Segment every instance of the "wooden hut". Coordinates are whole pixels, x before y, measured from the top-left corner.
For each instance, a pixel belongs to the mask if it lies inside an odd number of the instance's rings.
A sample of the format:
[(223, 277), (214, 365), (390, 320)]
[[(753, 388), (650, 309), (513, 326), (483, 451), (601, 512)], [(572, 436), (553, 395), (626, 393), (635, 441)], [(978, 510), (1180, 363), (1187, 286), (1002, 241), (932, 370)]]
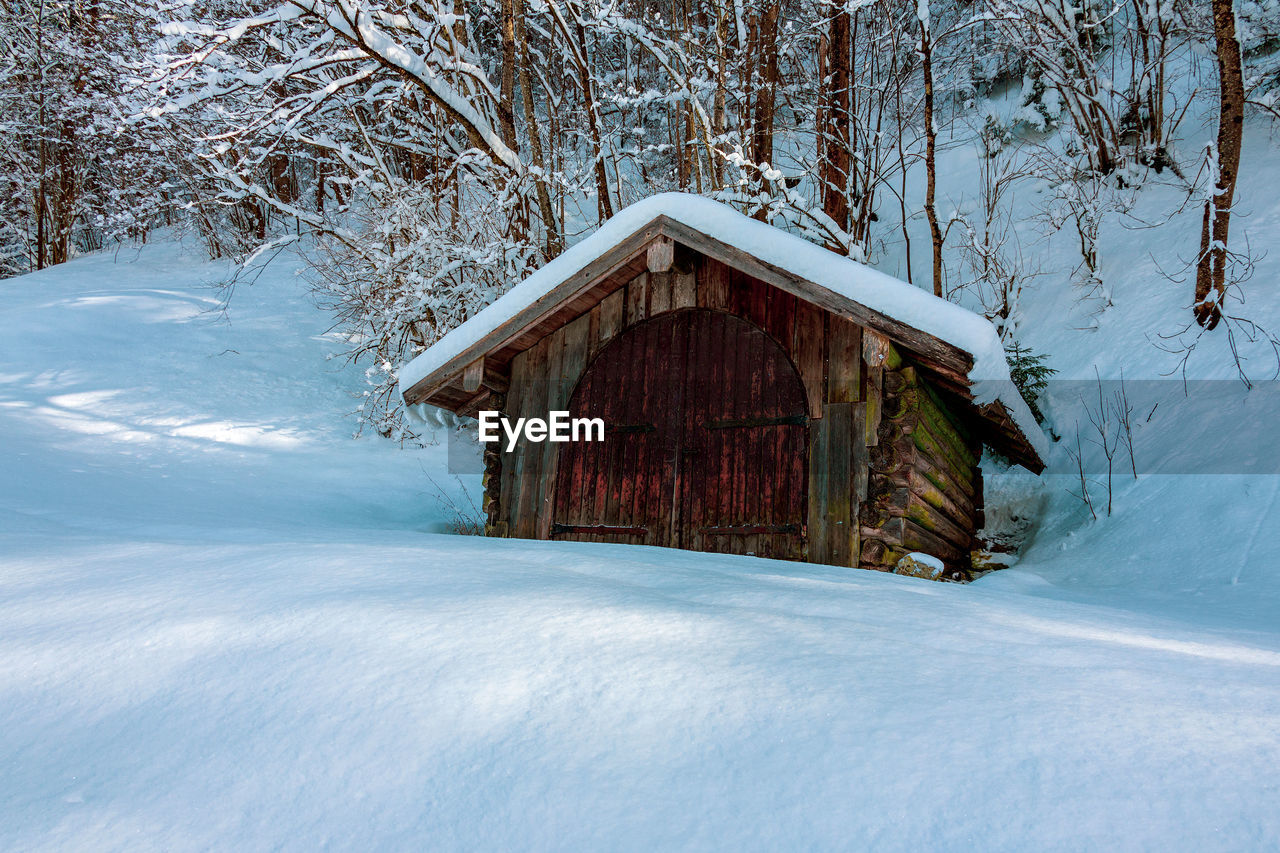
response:
[(963, 574), (983, 518), (983, 483), (978, 463), (985, 445), (1039, 473), (1045, 440), (1010, 381), (1000, 342), (988, 321), (944, 300), (707, 199), (669, 193), (632, 205), (404, 367), (400, 382), (405, 403), (434, 405), (465, 416), (492, 409), (513, 420), (561, 411), (606, 422), (603, 442), (486, 444), (484, 505), (489, 536), (645, 544), (890, 570), (909, 551), (927, 552)]

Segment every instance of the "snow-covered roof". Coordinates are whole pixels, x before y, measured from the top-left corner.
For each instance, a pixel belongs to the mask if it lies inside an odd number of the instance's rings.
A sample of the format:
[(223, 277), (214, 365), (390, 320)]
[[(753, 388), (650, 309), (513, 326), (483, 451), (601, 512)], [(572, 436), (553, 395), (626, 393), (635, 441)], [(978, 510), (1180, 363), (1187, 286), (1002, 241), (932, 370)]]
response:
[(747, 216), (720, 202), (691, 194), (663, 193), (632, 204), (445, 336), (400, 370), (399, 391), (406, 399), (425, 380), (447, 368), (453, 374), (482, 353), (482, 345), (513, 319), (546, 298), (561, 284), (601, 260), (613, 248), (663, 217), (732, 248), (764, 264), (823, 289), (837, 297), (940, 340), (973, 356), (968, 378), (976, 405), (999, 403), (1042, 460), (1047, 454), (1048, 442), (1011, 380), (1003, 345), (993, 325), (983, 317), (917, 287)]

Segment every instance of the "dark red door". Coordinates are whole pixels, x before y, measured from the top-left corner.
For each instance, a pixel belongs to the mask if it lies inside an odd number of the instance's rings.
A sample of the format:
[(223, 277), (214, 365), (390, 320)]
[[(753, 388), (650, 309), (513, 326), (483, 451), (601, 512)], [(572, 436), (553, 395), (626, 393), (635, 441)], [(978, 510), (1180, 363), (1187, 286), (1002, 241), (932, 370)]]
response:
[(630, 328), (608, 345), (591, 363), (572, 396), (569, 409), (574, 417), (601, 417), (606, 425), (605, 442), (571, 442), (560, 446), (555, 487), (552, 535), (557, 538), (628, 542), (799, 559), (803, 557), (807, 485), (807, 420), (804, 388), (793, 365), (775, 340), (745, 320), (722, 312), (698, 309), (668, 313)]

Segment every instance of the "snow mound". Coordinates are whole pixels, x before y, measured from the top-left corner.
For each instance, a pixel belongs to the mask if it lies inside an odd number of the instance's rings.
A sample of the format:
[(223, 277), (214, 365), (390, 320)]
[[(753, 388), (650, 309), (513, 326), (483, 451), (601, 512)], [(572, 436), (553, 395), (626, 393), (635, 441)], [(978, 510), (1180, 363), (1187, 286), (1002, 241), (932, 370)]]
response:
[(360, 376), (325, 367), (333, 343), (284, 257), (236, 298), (229, 323), (215, 322), (206, 280), (223, 272), (156, 241), (128, 263), (103, 253), (5, 283), (0, 318), (0, 666), (0, 850), (417, 849), (847, 849), (851, 840), (880, 850), (1277, 849), (1280, 815), (1271, 803), (1280, 751), (1280, 539), (1280, 478), (1144, 476), (1118, 495), (1115, 515), (1091, 522), (1060, 480), (987, 470), (987, 500), (1038, 504), (1040, 488), (1053, 492), (1018, 566), (963, 586), (829, 567), (658, 548), (441, 536), (450, 510), (434, 501), (430, 477), (450, 486), (442, 447), (408, 450), (381, 439), (352, 440), (345, 416)]

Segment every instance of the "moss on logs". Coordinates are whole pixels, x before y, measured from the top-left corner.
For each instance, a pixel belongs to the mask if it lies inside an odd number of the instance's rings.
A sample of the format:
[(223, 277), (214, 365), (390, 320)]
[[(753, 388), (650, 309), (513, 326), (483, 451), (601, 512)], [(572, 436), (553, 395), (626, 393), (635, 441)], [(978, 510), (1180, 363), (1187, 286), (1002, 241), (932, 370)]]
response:
[(917, 524), (909, 519), (903, 519), (903, 547), (908, 551), (920, 551), (943, 560), (951, 568), (963, 565), (969, 558), (968, 546), (958, 546)]
[(891, 566), (909, 551), (920, 551), (942, 559), (951, 567), (964, 564), (968, 559), (968, 549), (954, 544), (904, 517), (892, 519), (879, 529), (863, 529), (863, 555), (867, 563)]
[(861, 568), (883, 571), (891, 571), (899, 559), (907, 553), (900, 545), (885, 540), (885, 534), (877, 530), (862, 529), (863, 536), (859, 564)]
[(913, 469), (909, 474), (909, 491), (914, 494), (958, 524), (968, 528), (975, 527), (977, 509), (972, 503), (970, 497), (940, 488), (928, 477), (928, 473)]
[(948, 518), (917, 495), (911, 494), (908, 503), (905, 518), (940, 538), (957, 549), (968, 552), (973, 537), (970, 532)]
[[(961, 491), (968, 496), (973, 496), (974, 466), (949, 456), (945, 448), (940, 446), (937, 439), (926, 430), (918, 429), (911, 434), (912, 440), (918, 450), (916, 461), (916, 470), (930, 470), (938, 476), (941, 482), (939, 487), (946, 491), (954, 489)], [(927, 463), (927, 469), (922, 466), (922, 462)]]
[(976, 465), (980, 457), (980, 447), (962, 426), (946, 405), (918, 376), (913, 368), (906, 367), (885, 375), (885, 415), (889, 421), (914, 427), (920, 425), (928, 429), (938, 442), (949, 451), (949, 455), (968, 465)]
[(858, 518), (860, 526), (872, 528), (881, 528), (893, 518), (904, 516), (910, 503), (910, 491), (904, 487), (895, 487), (890, 483), (880, 483), (874, 494), (870, 494), (859, 508)]
[(911, 436), (902, 434), (900, 429), (883, 433), (881, 443), (868, 452), (868, 463), (872, 471), (904, 479), (908, 470), (912, 467), (918, 452)]
[(980, 461), (981, 453), (980, 448), (964, 441), (956, 430), (950, 415), (934, 407), (930, 401), (920, 404), (917, 414), (917, 423), (925, 428), (946, 447), (950, 455), (962, 461), (969, 466), (975, 465)]
[(981, 442), (967, 425), (963, 417), (956, 413), (948, 403), (942, 399), (935, 389), (925, 383), (924, 387), (934, 408), (946, 415), (953, 430), (963, 443), (970, 448), (976, 448), (979, 455), (981, 451)]
[(936, 487), (947, 492), (957, 490), (972, 500), (975, 494), (974, 484), (976, 467), (950, 455), (948, 450), (928, 429), (920, 424), (900, 420), (887, 422), (881, 429), (880, 443), (869, 455), (869, 463), (872, 471), (906, 482), (908, 471), (912, 468), (932, 475), (936, 482)]
[(927, 430), (935, 440), (942, 452), (966, 466), (976, 465), (980, 458), (980, 449), (969, 443), (959, 434), (950, 415), (934, 405), (926, 390), (916, 387), (899, 396), (908, 401), (897, 421), (905, 427), (910, 424), (913, 431), (918, 429)]
[[(877, 483), (859, 509), (858, 517), (859, 525), (864, 529), (885, 530), (894, 518), (907, 518), (960, 548), (968, 548), (972, 538), (970, 523), (967, 519), (953, 517), (910, 488), (897, 486), (891, 483)], [(958, 508), (951, 504), (951, 512), (959, 512)]]

